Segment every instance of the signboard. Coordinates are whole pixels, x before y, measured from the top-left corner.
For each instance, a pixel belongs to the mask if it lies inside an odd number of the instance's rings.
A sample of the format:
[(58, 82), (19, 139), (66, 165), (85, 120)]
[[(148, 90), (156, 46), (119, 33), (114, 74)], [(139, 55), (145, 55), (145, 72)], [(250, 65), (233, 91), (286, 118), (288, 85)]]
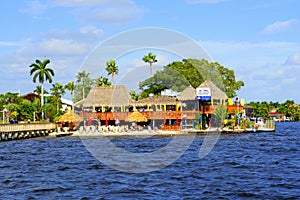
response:
[(211, 89), (208, 87), (204, 87), (200, 88), (196, 88), (196, 99), (199, 100), (210, 100), (211, 98)]

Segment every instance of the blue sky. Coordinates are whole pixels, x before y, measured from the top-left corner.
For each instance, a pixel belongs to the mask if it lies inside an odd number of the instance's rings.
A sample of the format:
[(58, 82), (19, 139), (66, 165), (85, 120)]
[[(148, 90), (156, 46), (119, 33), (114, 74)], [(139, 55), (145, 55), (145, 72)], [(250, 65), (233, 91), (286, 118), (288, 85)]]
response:
[[(300, 95), (298, 87), (300, 80), (300, 18), (299, 13), (300, 1), (296, 0), (175, 0), (157, 1), (109, 0), (28, 0), (14, 0), (2, 2), (0, 16), (1, 21), (0, 44), (0, 94), (10, 91), (24, 94), (34, 90), (37, 84), (32, 83), (32, 79), (29, 75), (29, 65), (37, 59), (49, 58), (52, 63), (48, 66), (55, 70), (56, 74), (53, 81), (65, 84), (73, 80), (77, 72), (81, 70), (84, 61), (95, 47), (113, 36), (128, 30), (146, 27), (156, 27), (170, 29), (186, 35), (198, 43), (207, 53), (213, 61), (217, 61), (224, 66), (234, 70), (238, 80), (244, 80), (245, 86), (238, 92), (239, 98), (245, 98), (247, 102), (252, 101), (276, 101), (283, 102), (288, 99), (293, 99), (300, 104)], [(124, 65), (139, 66), (143, 65), (140, 51), (135, 54), (128, 54), (126, 60), (124, 55), (120, 57), (118, 64), (121, 69)], [(177, 57), (154, 50), (158, 57), (158, 68), (173, 61)], [(122, 77), (121, 73), (115, 78)], [(46, 88), (51, 87), (48, 82)]]

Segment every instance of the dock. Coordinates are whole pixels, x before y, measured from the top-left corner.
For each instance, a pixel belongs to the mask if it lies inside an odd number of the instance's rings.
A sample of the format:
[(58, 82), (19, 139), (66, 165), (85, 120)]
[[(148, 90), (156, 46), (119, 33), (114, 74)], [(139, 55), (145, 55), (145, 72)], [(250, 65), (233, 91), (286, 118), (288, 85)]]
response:
[(15, 140), (32, 138), (39, 137), (43, 137), (47, 136), (51, 133), (56, 129), (56, 124), (54, 123), (19, 123), (17, 124), (0, 124), (0, 142), (3, 141)]

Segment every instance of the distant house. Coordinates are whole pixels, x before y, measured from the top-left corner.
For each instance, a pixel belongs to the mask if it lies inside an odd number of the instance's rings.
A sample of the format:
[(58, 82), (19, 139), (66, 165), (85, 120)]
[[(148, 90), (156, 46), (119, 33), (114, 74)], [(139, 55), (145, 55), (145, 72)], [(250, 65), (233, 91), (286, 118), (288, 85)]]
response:
[(60, 110), (66, 111), (67, 110), (71, 110), (72, 106), (73, 106), (73, 102), (72, 101), (67, 99), (61, 98), (62, 105), (62, 109)]
[(286, 114), (284, 113), (279, 113), (277, 110), (277, 108), (272, 108), (270, 112), (269, 113), (270, 118), (271, 118), (276, 121), (285, 121), (286, 119)]
[(22, 96), (21, 97), (28, 100), (32, 100), (32, 99), (36, 98), (40, 99), (40, 95), (39, 95), (36, 93), (31, 92), (29, 93), (28, 93)]

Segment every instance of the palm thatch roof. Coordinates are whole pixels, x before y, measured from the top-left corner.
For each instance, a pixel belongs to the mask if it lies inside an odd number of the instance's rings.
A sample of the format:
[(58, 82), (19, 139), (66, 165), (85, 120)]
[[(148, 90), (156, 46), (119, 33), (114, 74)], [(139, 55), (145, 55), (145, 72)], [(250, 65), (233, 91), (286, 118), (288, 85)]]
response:
[(125, 106), (129, 105), (133, 103), (133, 101), (126, 87), (121, 85), (117, 85), (119, 86), (98, 86), (91, 89), (88, 95), (83, 104), (84, 107), (102, 107), (100, 106), (109, 107), (118, 107)]
[(68, 110), (66, 113), (59, 118), (59, 122), (63, 122), (61, 123), (68, 122), (78, 122), (82, 121), (82, 117), (81, 117), (72, 110)]
[(182, 101), (193, 100), (197, 99), (196, 98), (196, 89), (191, 86), (189, 86), (180, 93), (177, 98)]
[(151, 96), (140, 100), (136, 102), (136, 105), (140, 106), (151, 105), (177, 105), (181, 103), (178, 99), (174, 97), (164, 96)]
[(211, 98), (214, 99), (228, 99), (228, 97), (225, 92), (224, 92), (215, 85), (215, 84), (208, 80), (207, 80), (201, 84), (200, 83), (200, 87), (199, 85), (198, 88), (209, 87), (211, 90)]
[(146, 117), (141, 113), (138, 111), (134, 111), (133, 113), (129, 114), (128, 119), (127, 117), (127, 121), (132, 122), (146, 122), (148, 121), (147, 117)]

